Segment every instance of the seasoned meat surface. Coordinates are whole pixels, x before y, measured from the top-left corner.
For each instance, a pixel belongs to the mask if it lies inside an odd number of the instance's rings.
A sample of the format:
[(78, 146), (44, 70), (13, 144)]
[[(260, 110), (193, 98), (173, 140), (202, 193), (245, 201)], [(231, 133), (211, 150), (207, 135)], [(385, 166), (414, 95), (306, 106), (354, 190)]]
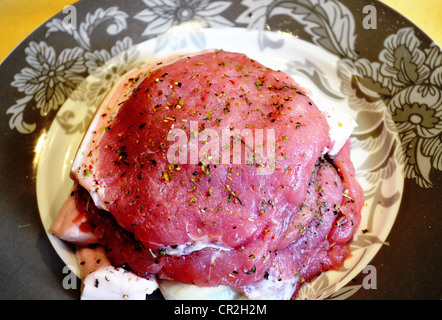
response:
[(323, 271), (339, 266), (348, 254), (348, 245), (359, 222), (363, 198), (362, 191), (354, 176), (349, 143), (334, 157), (323, 154), (333, 146), (329, 134), (330, 128), (324, 115), (292, 78), (280, 71), (274, 71), (242, 54), (222, 51), (210, 51), (184, 58), (146, 72), (127, 83), (133, 90), (115, 105), (110, 105), (105, 126), (90, 129), (101, 133), (93, 148), (83, 150), (78, 157), (85, 158), (73, 167), (73, 175), (80, 185), (83, 179), (93, 179), (95, 185), (86, 184), (78, 187), (77, 206), (86, 213), (94, 233), (114, 264), (127, 267), (140, 275), (156, 274), (160, 277), (203, 286), (229, 285), (253, 297), (264, 290), (284, 293), (277, 297), (290, 298), (304, 281), (313, 278)]

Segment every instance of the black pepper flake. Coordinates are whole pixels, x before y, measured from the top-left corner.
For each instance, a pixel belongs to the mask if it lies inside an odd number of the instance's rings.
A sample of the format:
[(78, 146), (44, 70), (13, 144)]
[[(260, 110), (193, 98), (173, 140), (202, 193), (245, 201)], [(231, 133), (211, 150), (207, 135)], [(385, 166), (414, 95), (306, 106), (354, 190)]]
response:
[(254, 265), (250, 271), (245, 272), (245, 274), (249, 274), (248, 275), (252, 274), (256, 272), (256, 266)]
[(139, 127), (139, 129), (143, 129), (146, 125), (146, 123), (142, 123)]
[(154, 160), (149, 159), (147, 160), (151, 162), (151, 167), (155, 167), (156, 165), (156, 161)]

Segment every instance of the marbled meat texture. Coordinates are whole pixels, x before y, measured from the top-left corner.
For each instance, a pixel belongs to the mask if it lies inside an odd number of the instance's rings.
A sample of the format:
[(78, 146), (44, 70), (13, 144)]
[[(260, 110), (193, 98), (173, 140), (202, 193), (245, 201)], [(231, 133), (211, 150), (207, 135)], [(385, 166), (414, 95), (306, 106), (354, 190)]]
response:
[[(105, 127), (88, 129), (102, 132), (96, 147), (77, 156), (91, 159), (85, 166), (73, 167), (73, 176), (81, 184), (83, 178), (93, 175), (94, 188), (85, 187), (102, 204), (97, 208), (84, 192), (77, 204), (87, 211), (94, 233), (105, 248), (114, 264), (126, 266), (140, 275), (156, 274), (160, 277), (203, 286), (226, 284), (243, 291), (264, 280), (291, 281), (294, 293), (304, 281), (326, 270), (339, 266), (349, 254), (348, 244), (359, 224), (363, 198), (362, 190), (355, 178), (348, 142), (336, 157), (323, 156), (323, 151), (330, 147), (329, 127), (324, 116), (300, 87), (286, 74), (268, 68), (242, 54), (222, 51), (214, 51), (184, 58), (146, 73), (136, 79), (133, 92), (115, 106), (109, 107), (113, 112)], [(186, 132), (189, 143), (205, 129), (214, 129), (221, 134), (223, 129), (272, 129), (275, 133), (274, 153), (276, 160), (271, 175), (258, 175), (257, 165), (233, 163), (232, 159), (226, 163), (191, 163), (190, 154), (186, 163), (171, 164), (167, 157), (168, 150), (176, 142), (166, 139), (173, 128), (179, 128)], [(201, 248), (183, 255), (167, 253), (183, 245)], [(198, 123), (197, 132), (191, 132), (190, 121)], [(204, 141), (198, 141), (198, 150), (204, 147)], [(243, 139), (242, 150), (250, 148)], [(219, 156), (225, 146), (219, 144)]]

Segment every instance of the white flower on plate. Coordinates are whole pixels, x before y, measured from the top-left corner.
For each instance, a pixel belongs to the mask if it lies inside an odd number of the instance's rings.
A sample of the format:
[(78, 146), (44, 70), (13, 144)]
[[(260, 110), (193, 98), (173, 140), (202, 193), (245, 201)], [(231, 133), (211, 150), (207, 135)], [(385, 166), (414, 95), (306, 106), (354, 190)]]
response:
[[(273, 0), (242, 0), (241, 4), (248, 8), (240, 14), (236, 20), (236, 22), (240, 23), (247, 24), (248, 28), (253, 29), (264, 30), (266, 27), (266, 21), (269, 8), (275, 1)], [(278, 10), (276, 5), (274, 9)], [(282, 11), (277, 13), (283, 13)]]
[(51, 110), (57, 110), (59, 106), (63, 104), (66, 99), (84, 78), (80, 74), (86, 70), (83, 59), (83, 49), (78, 47), (70, 49), (64, 49), (57, 58), (54, 48), (49, 46), (43, 41), (39, 43), (32, 41), (25, 50), (27, 56), (26, 60), (29, 66), (22, 69), (20, 73), (16, 74), (11, 85), (17, 88), (19, 92), (23, 92), (27, 95), (33, 95), (36, 102), (36, 106), (42, 116), (46, 116)]
[(180, 24), (192, 21), (198, 21), (202, 27), (224, 27), (233, 25), (234, 24), (219, 14), (223, 13), (233, 3), (229, 1), (216, 1), (212, 2), (208, 0), (142, 0), (148, 8), (143, 10), (136, 15), (135, 18), (149, 24), (143, 33), (144, 36), (161, 34), (166, 32), (171, 28)]
[(71, 134), (77, 132), (84, 132), (89, 124), (97, 107), (105, 96), (118, 80), (127, 72), (139, 66), (143, 62), (139, 59), (139, 52), (130, 37), (126, 37), (122, 40), (117, 40), (115, 44), (109, 51), (105, 49), (96, 50), (92, 52), (86, 52), (84, 55), (85, 62), (89, 75), (76, 89), (68, 99), (76, 103), (67, 104), (74, 107), (74, 109), (64, 106), (57, 115), (56, 119), (67, 134)]
[(81, 92), (88, 99), (88, 105), (95, 107), (97, 106), (119, 78), (129, 71), (137, 67), (141, 62), (137, 60), (139, 56), (139, 52), (133, 44), (131, 37), (125, 37), (122, 41), (118, 40), (111, 49), (110, 52), (104, 49), (88, 52), (84, 55), (89, 74), (92, 75), (95, 81), (87, 81), (83, 84), (86, 86), (86, 92)]
[(85, 60), (85, 63), (88, 68), (88, 73), (93, 75), (97, 75), (105, 72), (104, 66), (111, 63), (120, 64), (125, 64), (127, 68), (133, 68), (132, 64), (128, 66), (126, 65), (131, 64), (138, 58), (139, 53), (133, 43), (132, 39), (130, 37), (126, 37), (122, 40), (117, 40), (114, 46), (109, 51), (105, 49), (97, 50), (90, 52), (86, 52), (84, 56)]

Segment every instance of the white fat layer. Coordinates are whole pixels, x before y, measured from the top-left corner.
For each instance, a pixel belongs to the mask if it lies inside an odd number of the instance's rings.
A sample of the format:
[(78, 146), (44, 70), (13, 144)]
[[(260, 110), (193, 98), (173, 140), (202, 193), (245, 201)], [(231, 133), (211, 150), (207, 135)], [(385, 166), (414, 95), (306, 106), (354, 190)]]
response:
[(86, 217), (81, 215), (79, 211), (77, 210), (75, 201), (75, 197), (71, 194), (65, 201), (62, 207), (59, 211), (55, 220), (51, 226), (49, 230), (50, 233), (65, 241), (79, 245), (86, 245), (96, 243), (98, 239), (96, 237), (92, 232), (84, 231), (80, 228), (82, 223), (86, 222)]
[(159, 284), (159, 288), (162, 294), (166, 300), (231, 300), (244, 299), (243, 295), (237, 291), (228, 286), (222, 285), (215, 287), (201, 287), (189, 284), (189, 285), (181, 283), (176, 281), (170, 280), (160, 280), (158, 284)]
[(264, 279), (257, 283), (242, 288), (244, 292), (245, 297), (252, 300), (290, 300), (294, 293), (295, 289), (293, 285), (295, 279), (282, 280), (278, 280), (278, 277), (273, 276), (269, 275), (267, 279)]
[(83, 289), (81, 297), (82, 300), (145, 300), (147, 295), (152, 294), (158, 287), (155, 277), (148, 279), (140, 277), (128, 271), (121, 268), (116, 268), (112, 266), (105, 267), (102, 267), (87, 275), (83, 282)]
[(280, 281), (277, 276), (269, 275), (267, 278), (257, 283), (243, 287), (242, 289), (244, 293), (239, 292), (229, 286), (223, 285), (212, 287), (203, 287), (185, 284), (171, 280), (160, 280), (158, 284), (159, 288), (165, 299), (170, 300), (242, 300), (246, 299), (257, 300), (290, 300), (293, 294), (295, 289), (293, 285), (296, 279), (284, 280)]
[(165, 247), (164, 252), (166, 255), (177, 256), (187, 255), (195, 251), (198, 251), (207, 248), (211, 248), (220, 250), (224, 251), (228, 251), (232, 250), (232, 248), (212, 243), (197, 243), (191, 242), (193, 243), (188, 243), (175, 246), (167, 246)]
[(99, 246), (93, 248), (78, 246), (76, 254), (81, 266), (82, 289), (81, 300), (145, 300), (147, 295), (151, 294), (158, 288), (158, 284), (154, 275), (149, 279), (144, 278), (122, 268), (115, 268), (107, 257), (105, 250)]

